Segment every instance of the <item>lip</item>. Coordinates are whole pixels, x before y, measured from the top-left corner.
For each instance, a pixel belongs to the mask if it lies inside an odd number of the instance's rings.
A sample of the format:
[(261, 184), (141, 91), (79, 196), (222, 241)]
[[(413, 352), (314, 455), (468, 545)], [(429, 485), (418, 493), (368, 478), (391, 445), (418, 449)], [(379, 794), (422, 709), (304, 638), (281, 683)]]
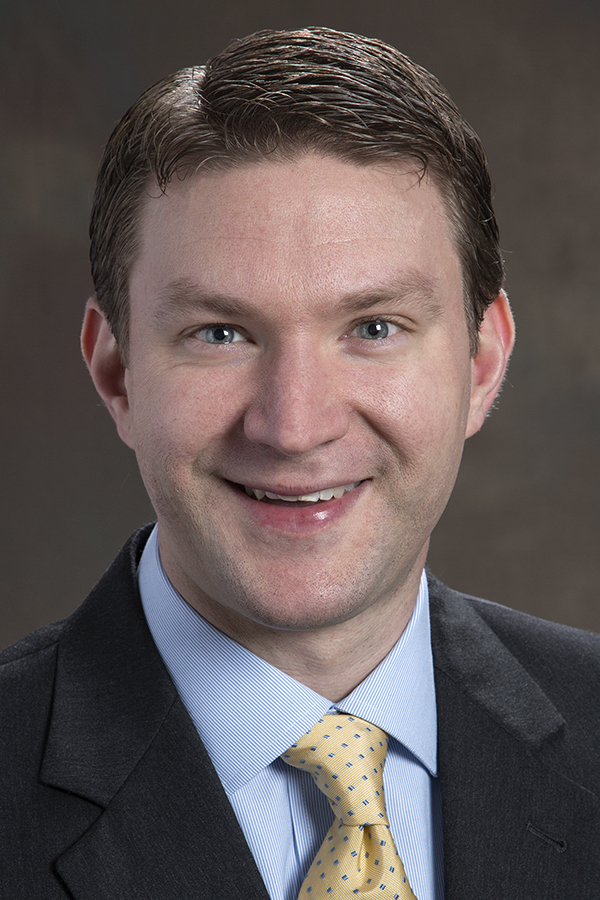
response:
[[(341, 498), (299, 505), (301, 502), (282, 505), (257, 500), (247, 495), (243, 487), (236, 486), (232, 489), (245, 514), (250, 518), (255, 526), (290, 535), (308, 536), (332, 525), (348, 514), (363, 494), (369, 482), (365, 480), (360, 482), (357, 487), (345, 493)], [(312, 492), (304, 486), (295, 491), (286, 485), (285, 490), (270, 486), (257, 488), (289, 496), (299, 496)], [(320, 490), (327, 489), (321, 486)], [(313, 486), (312, 491), (317, 490)], [(257, 487), (253, 484), (248, 486)]]

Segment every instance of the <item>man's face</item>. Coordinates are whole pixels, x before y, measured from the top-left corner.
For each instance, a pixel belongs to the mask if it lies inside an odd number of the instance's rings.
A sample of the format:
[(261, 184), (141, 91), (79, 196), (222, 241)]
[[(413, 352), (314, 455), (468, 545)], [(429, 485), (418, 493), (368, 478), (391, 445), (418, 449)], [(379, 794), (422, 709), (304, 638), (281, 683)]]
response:
[[(311, 154), (295, 161), (252, 164), (222, 172), (192, 175), (148, 199), (141, 223), (141, 252), (130, 277), (131, 335), (124, 404), (117, 418), (121, 435), (136, 451), (144, 480), (158, 517), (161, 558), (168, 576), (184, 597), (218, 627), (243, 641), (245, 628), (312, 629), (370, 615), (370, 611), (412, 604), (431, 532), (445, 506), (455, 480), (465, 437), (482, 423), (470, 410), (472, 372), (459, 261), (438, 189), (404, 165), (360, 166)], [(311, 496), (306, 500), (269, 499), (265, 492), (285, 497)]]

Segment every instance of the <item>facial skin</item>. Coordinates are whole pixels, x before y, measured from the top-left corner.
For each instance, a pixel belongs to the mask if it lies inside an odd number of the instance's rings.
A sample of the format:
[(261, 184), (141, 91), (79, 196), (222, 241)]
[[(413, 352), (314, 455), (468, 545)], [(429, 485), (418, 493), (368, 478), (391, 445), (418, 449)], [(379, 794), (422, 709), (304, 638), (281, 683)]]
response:
[[(116, 422), (120, 436), (135, 452), (158, 519), (161, 558), (168, 577), (185, 599), (219, 629), (331, 699), (339, 699), (367, 675), (396, 642), (412, 612), (431, 533), (453, 488), (465, 439), (479, 429), (501, 383), (513, 340), (512, 318), (504, 294), (492, 304), (482, 328), (478, 356), (470, 358), (460, 266), (441, 197), (429, 179), (419, 180), (408, 165), (362, 166), (313, 154), (290, 161), (273, 161), (173, 180), (165, 195), (152, 191), (143, 213), (141, 253), (133, 268), (130, 286), (131, 319), (128, 367), (124, 370), (108, 325), (92, 299), (88, 305), (82, 340), (84, 353), (97, 387)], [(282, 504), (250, 498), (241, 486), (292, 496), (358, 483), (340, 499)], [(348, 674), (348, 645), (354, 645), (355, 666)]]

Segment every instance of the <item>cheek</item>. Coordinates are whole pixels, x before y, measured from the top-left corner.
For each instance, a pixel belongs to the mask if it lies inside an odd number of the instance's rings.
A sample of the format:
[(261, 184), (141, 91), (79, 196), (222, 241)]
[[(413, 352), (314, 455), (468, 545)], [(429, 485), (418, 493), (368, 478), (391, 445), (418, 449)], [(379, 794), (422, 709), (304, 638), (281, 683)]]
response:
[(215, 382), (215, 379), (199, 378), (197, 372), (163, 372), (139, 381), (133, 394), (132, 413), (132, 425), (138, 462), (146, 485), (151, 494), (162, 482), (176, 484), (186, 479), (186, 471), (189, 476), (196, 460), (215, 446), (235, 426), (236, 416), (232, 401), (236, 393)]
[(461, 367), (460, 374), (454, 369), (447, 368), (442, 376), (437, 368), (421, 368), (402, 374), (381, 379), (377, 391), (371, 394), (370, 423), (407, 463), (414, 465), (425, 462), (426, 458), (454, 456), (453, 448), (461, 453), (468, 413), (469, 399), (468, 367)]
[(186, 446), (188, 441), (195, 442), (209, 440), (211, 436), (226, 432), (240, 415), (241, 397), (241, 385), (237, 384), (235, 379), (224, 377), (220, 374), (191, 366), (159, 371), (143, 381), (141, 389), (134, 395), (133, 418), (135, 430), (143, 432), (147, 436), (152, 434), (158, 442)]

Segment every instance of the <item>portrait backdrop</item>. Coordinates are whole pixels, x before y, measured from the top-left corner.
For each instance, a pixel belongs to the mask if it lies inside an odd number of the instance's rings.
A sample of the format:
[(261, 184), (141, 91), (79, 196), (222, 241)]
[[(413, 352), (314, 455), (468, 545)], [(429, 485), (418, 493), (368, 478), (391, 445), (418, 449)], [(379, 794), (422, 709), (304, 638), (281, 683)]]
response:
[(3, 0), (0, 7), (1, 135), (0, 263), (2, 400), (2, 605), (0, 647), (77, 607), (132, 530), (153, 518), (131, 451), (122, 445), (93, 388), (80, 356), (78, 336), (85, 301), (92, 291), (87, 254), (87, 227), (95, 176), (103, 145), (120, 116), (145, 87), (182, 66), (203, 63), (232, 40), (259, 29), (323, 25), (385, 39), (436, 74), (487, 147), (508, 274), (507, 288), (517, 321), (517, 343), (503, 392), (482, 431), (467, 443), (463, 465), (453, 497), (433, 537), (428, 565), (451, 586), (547, 618), (600, 631), (600, 108), (600, 5), (594, 0), (341, 0), (84, 0)]

